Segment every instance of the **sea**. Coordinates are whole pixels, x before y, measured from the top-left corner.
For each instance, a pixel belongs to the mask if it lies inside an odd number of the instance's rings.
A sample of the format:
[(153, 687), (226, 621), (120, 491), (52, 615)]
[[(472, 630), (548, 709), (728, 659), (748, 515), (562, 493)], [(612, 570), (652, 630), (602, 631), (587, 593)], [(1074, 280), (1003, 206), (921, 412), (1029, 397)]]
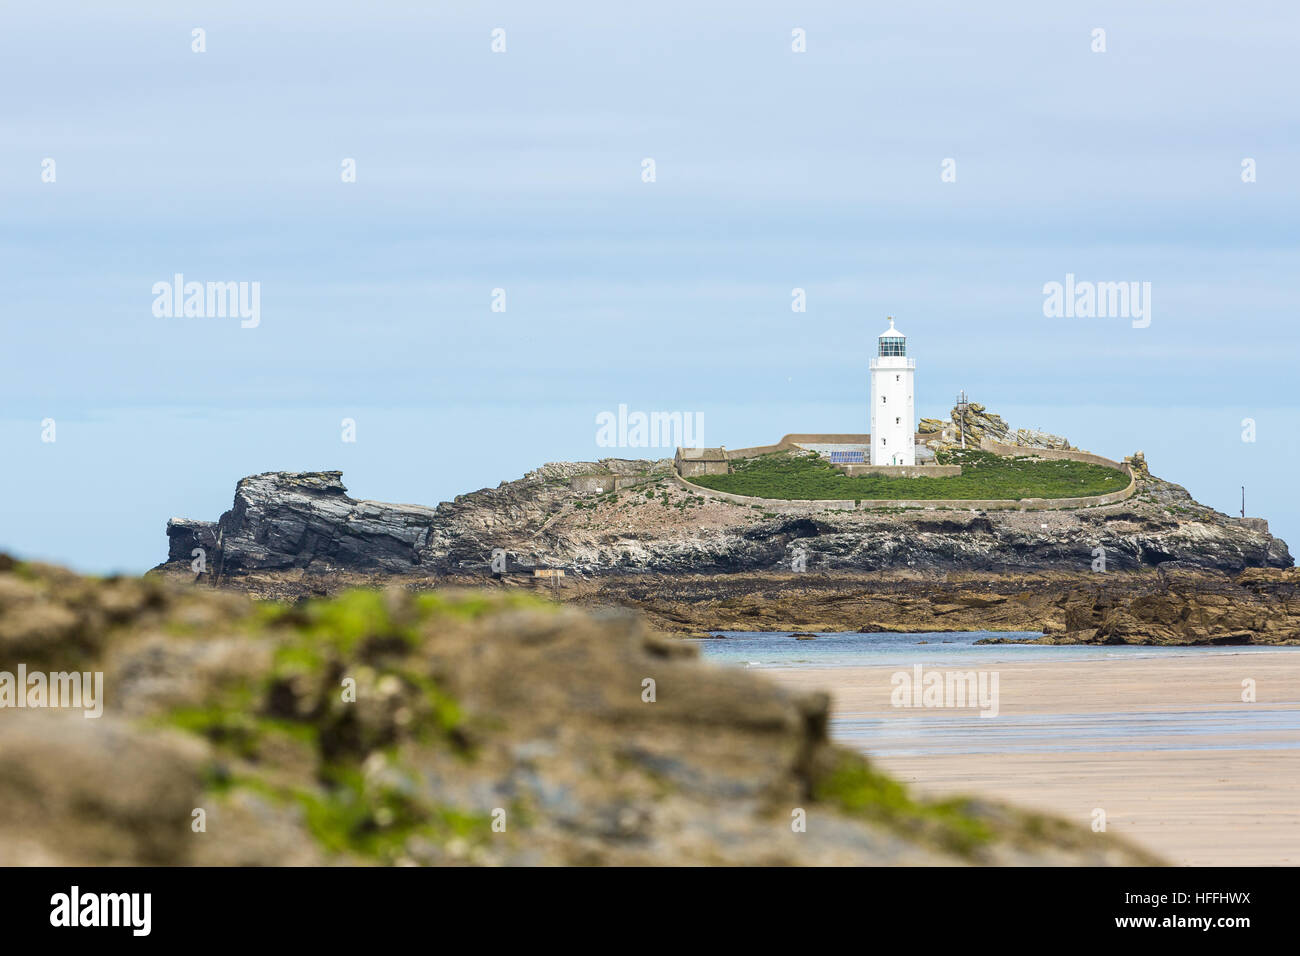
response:
[[(994, 720), (981, 719), (977, 710), (895, 710), (886, 714), (834, 712), (830, 728), (831, 736), (845, 745), (880, 756), (967, 754), (1098, 753), (1124, 751), (1215, 750), (1300, 750), (1300, 708), (1285, 705), (1245, 709), (1147, 710), (1019, 715), (1001, 714)], [(899, 633), (815, 632), (815, 640), (798, 640), (789, 632), (711, 631), (721, 638), (695, 640), (704, 659), (728, 666), (752, 669), (825, 668), (827, 689), (834, 691), (834, 668), (861, 666), (894, 666), (909, 670), (919, 663), (926, 670), (948, 667), (985, 670), (1002, 662), (1052, 662), (1245, 655), (1283, 652), (1300, 653), (1300, 649), (1262, 646), (1171, 647), (1134, 645), (978, 645), (980, 638), (1035, 638), (1039, 632), (937, 632)]]
[(1202, 657), (1208, 654), (1233, 654), (1277, 651), (1285, 648), (1262, 646), (1221, 646), (1177, 647), (1139, 645), (1074, 645), (976, 644), (981, 638), (1032, 639), (1043, 636), (1041, 632), (929, 632), (905, 633), (803, 632), (816, 635), (814, 640), (798, 640), (789, 632), (709, 631), (722, 638), (692, 639), (706, 660), (752, 668), (794, 668), (803, 667), (944, 665), (948, 664), (981, 665), (1005, 661), (1127, 659), (1184, 655)]

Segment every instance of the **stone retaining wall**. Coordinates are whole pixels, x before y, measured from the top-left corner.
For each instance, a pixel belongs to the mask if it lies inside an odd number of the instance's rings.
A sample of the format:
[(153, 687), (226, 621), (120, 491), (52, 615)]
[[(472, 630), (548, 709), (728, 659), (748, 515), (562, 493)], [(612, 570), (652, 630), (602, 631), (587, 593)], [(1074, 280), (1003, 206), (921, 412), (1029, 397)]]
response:
[(1005, 457), (1022, 457), (1029, 456), (1047, 459), (1064, 459), (1100, 465), (1125, 472), (1127, 465), (1101, 456), (1078, 450), (1035, 448), (1000, 443), (984, 437), (980, 443), (980, 449)]
[(757, 457), (780, 451), (793, 450), (796, 446), (783, 438), (778, 444), (737, 449), (726, 449), (725, 453), (728, 461)]
[(874, 475), (914, 478), (929, 477), (955, 477), (962, 474), (962, 467), (958, 465), (891, 465), (845, 464), (833, 463), (834, 467), (851, 477)]
[(870, 434), (814, 433), (792, 433), (784, 436), (778, 444), (785, 445), (814, 444), (870, 444)]
[(597, 494), (609, 492), (616, 490), (619, 478), (611, 472), (606, 474), (596, 474), (578, 475), (571, 478), (569, 484), (572, 491), (581, 494)]
[(581, 494), (603, 494), (644, 485), (663, 477), (663, 472), (655, 472), (637, 475), (624, 475), (611, 473), (578, 475), (570, 478), (569, 485), (574, 492)]

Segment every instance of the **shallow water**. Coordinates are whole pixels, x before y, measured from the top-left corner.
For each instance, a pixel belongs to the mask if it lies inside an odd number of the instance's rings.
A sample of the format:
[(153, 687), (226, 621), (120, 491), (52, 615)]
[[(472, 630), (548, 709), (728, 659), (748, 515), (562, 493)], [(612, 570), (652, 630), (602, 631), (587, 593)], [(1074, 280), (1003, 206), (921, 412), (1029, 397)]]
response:
[(817, 635), (816, 640), (796, 640), (789, 631), (770, 632), (711, 631), (725, 639), (693, 639), (705, 659), (751, 667), (808, 667), (924, 665), (989, 663), (1041, 659), (1056, 662), (1064, 661), (1192, 655), (1232, 654), (1285, 651), (1300, 652), (1300, 648), (1284, 648), (1261, 646), (1166, 647), (1130, 645), (1085, 646), (1075, 645), (975, 645), (982, 638), (1037, 638), (1042, 632), (933, 632), (905, 633), (811, 632)]
[[(833, 738), (860, 751), (882, 756), (1020, 753), (1097, 753), (1123, 751), (1300, 750), (1300, 709), (1286, 705), (1246, 709), (1167, 710), (980, 716), (978, 709), (899, 709), (884, 713), (834, 713), (830, 728)], [(703, 658), (729, 666), (756, 668), (827, 668), (825, 688), (835, 690), (834, 668), (859, 666), (936, 667), (951, 665), (973, 668), (1005, 662), (1061, 662), (1170, 657), (1204, 657), (1277, 652), (1300, 653), (1300, 649), (1259, 646), (1196, 647), (975, 645), (983, 637), (1037, 637), (1037, 632), (884, 633), (824, 632), (811, 641), (794, 639), (789, 632), (714, 632), (725, 639), (697, 639)]]
[(1125, 751), (1254, 750), (1300, 750), (1300, 709), (1262, 709), (1246, 711), (1085, 713), (1020, 716), (1001, 714), (993, 719), (980, 719), (977, 713), (906, 712), (888, 716), (842, 714), (832, 718), (831, 735), (841, 742), (880, 756), (1017, 753), (1096, 753)]

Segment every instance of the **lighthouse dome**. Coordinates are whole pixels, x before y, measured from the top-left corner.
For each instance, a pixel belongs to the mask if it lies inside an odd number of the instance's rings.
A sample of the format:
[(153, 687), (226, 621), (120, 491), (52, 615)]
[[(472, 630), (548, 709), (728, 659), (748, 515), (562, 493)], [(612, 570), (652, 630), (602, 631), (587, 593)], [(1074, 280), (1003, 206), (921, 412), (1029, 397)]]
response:
[(906, 340), (904, 334), (895, 328), (893, 318), (889, 316), (890, 327), (878, 337), (879, 342), (878, 355), (882, 357), (900, 357), (906, 355)]

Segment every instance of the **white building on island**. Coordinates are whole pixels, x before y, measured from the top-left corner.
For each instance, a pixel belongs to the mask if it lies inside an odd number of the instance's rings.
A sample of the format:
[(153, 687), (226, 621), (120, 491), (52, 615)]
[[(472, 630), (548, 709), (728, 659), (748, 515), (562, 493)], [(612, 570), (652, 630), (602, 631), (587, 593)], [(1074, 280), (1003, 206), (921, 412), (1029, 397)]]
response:
[(915, 360), (906, 356), (906, 337), (894, 328), (894, 317), (889, 317), (890, 327), (878, 337), (878, 355), (870, 360), (871, 384), (871, 408), (869, 424), (871, 440), (870, 461), (872, 465), (915, 465), (914, 371)]

